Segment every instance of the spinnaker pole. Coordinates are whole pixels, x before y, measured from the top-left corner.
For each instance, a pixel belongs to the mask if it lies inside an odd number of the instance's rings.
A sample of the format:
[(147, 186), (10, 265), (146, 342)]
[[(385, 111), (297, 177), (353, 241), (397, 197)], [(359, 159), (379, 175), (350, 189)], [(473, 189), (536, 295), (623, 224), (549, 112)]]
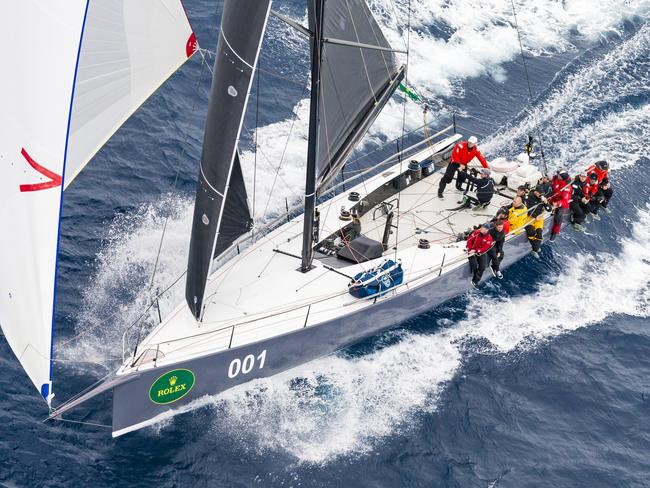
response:
[(306, 169), (305, 202), (301, 272), (307, 272), (312, 268), (313, 254), (313, 236), (316, 193), (316, 178), (318, 139), (318, 124), (320, 104), (320, 91), (321, 69), (323, 38), (323, 22), (324, 0), (309, 0), (314, 2), (314, 29), (312, 40), (311, 93), (308, 150)]

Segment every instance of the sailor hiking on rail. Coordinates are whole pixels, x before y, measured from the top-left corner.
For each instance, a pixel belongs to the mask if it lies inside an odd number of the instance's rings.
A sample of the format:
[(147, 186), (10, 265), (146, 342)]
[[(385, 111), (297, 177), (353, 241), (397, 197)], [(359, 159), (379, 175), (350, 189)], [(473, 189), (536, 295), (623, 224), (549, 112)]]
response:
[(468, 258), (472, 275), (471, 284), (477, 289), (484, 271), (488, 264), (489, 257), (487, 253), (493, 245), (493, 241), (489, 231), (489, 223), (483, 223), (480, 228), (472, 233), (467, 240), (466, 249), (469, 255)]
[[(483, 167), (487, 169), (489, 167), (487, 161), (478, 148), (478, 140), (475, 136), (471, 136), (467, 141), (461, 141), (453, 148), (449, 163), (443, 176), (440, 181), (438, 191), (438, 197), (443, 199), (443, 193), (447, 184), (451, 183), (455, 174), (464, 166), (466, 167), (474, 158), (478, 159)], [(464, 174), (458, 173), (456, 184), (456, 189), (462, 192), (462, 184), (464, 180)]]
[(553, 194), (549, 200), (553, 207), (553, 225), (550, 240), (554, 241), (561, 229), (562, 224), (569, 210), (572, 199), (572, 188), (570, 182), (570, 176), (567, 170), (562, 169), (554, 176), (551, 182)]
[[(516, 234), (525, 232), (532, 249), (530, 253), (539, 260), (543, 237), (545, 217), (553, 218), (550, 236), (551, 242), (555, 239), (569, 213), (572, 227), (578, 231), (584, 231), (584, 223), (589, 215), (595, 220), (600, 220), (598, 213), (601, 208), (609, 214), (607, 206), (613, 194), (609, 181), (609, 167), (607, 161), (599, 161), (572, 179), (567, 170), (561, 169), (550, 179), (545, 175), (540, 178), (535, 186), (529, 190), (528, 184), (519, 186), (511, 202), (499, 208), (494, 218), (472, 231), (468, 231), (466, 245), (471, 273), (471, 285), (477, 288), (484, 271), (489, 264), (493, 276), (499, 279), (504, 278), (499, 268), (502, 261), (505, 238), (510, 231)], [(477, 187), (477, 198), (465, 196), (463, 207), (469, 208), (472, 203), (489, 203), (497, 187), (489, 176), (490, 171), (483, 168), (481, 178), (459, 173), (459, 179), (464, 177)]]
[(498, 219), (493, 221), (488, 233), (492, 238), (494, 245), (489, 249), (488, 253), (490, 268), (493, 276), (499, 279), (503, 279), (503, 275), (500, 270), (500, 264), (504, 257), (503, 248), (507, 232), (504, 225), (504, 220)]
[(585, 230), (584, 223), (589, 212), (589, 207), (588, 205), (590, 201), (587, 182), (587, 175), (585, 171), (576, 176), (571, 185), (572, 189), (572, 200), (570, 205), (571, 219), (571, 224), (574, 229), (581, 232)]

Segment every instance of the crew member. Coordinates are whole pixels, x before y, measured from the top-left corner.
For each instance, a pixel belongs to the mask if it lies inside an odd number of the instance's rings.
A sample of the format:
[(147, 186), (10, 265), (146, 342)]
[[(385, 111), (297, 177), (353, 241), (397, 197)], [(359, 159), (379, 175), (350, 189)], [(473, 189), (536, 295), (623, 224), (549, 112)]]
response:
[(569, 209), (572, 199), (572, 188), (570, 184), (570, 176), (567, 170), (560, 170), (553, 178), (551, 182), (553, 194), (549, 200), (553, 207), (553, 225), (550, 240), (554, 241), (560, 231), (562, 224)]
[(526, 185), (519, 185), (516, 191), (516, 196), (520, 197), (523, 199), (524, 199), (528, 191), (528, 189)]
[(599, 188), (602, 192), (602, 200), (600, 201), (600, 205), (606, 213), (611, 213), (611, 210), (606, 207), (613, 194), (609, 178), (609, 167), (608, 162), (603, 160), (604, 161), (598, 161), (587, 169), (588, 174), (593, 172), (598, 175), (598, 182)]
[(544, 212), (547, 203), (547, 199), (542, 193), (544, 188), (538, 185), (529, 192), (525, 199), (525, 204), (527, 207), (529, 216), (536, 218)]
[(604, 178), (599, 185), (602, 192), (603, 199), (600, 203), (603, 209), (607, 213), (611, 213), (611, 211), (608, 207), (608, 203), (613, 195), (613, 191), (608, 178)]
[(508, 211), (513, 207), (514, 203), (514, 198), (518, 198), (517, 197), (521, 198), (524, 203), (528, 193), (528, 189), (526, 185), (521, 185), (516, 189), (516, 193), (515, 196), (508, 206), (504, 207), (505, 210)]
[(479, 284), (484, 271), (487, 266), (488, 260), (488, 255), (487, 253), (493, 244), (493, 240), (489, 233), (489, 224), (484, 222), (479, 229), (474, 231), (467, 240), (466, 248), (469, 255), (468, 260), (469, 260), (471, 275), (471, 284), (476, 288)]
[(529, 241), (531, 245), (532, 249), (531, 254), (537, 259), (541, 258), (539, 254), (541, 247), (543, 239), (543, 235), (544, 219), (541, 215), (537, 215), (532, 222), (525, 226), (525, 230)]
[(609, 178), (608, 170), (609, 172), (609, 166), (607, 161), (599, 161), (587, 168), (587, 173), (595, 172), (598, 176), (598, 183), (602, 182), (604, 178)]
[(490, 202), (495, 192), (495, 182), (490, 176), (490, 170), (486, 168), (482, 168), (480, 171), (481, 177), (477, 178), (463, 171), (463, 177), (466, 178), (476, 186), (476, 198), (468, 195), (465, 195), (470, 204), (486, 207)]
[(547, 199), (551, 198), (553, 194), (553, 190), (551, 182), (547, 176), (543, 175), (538, 181), (537, 187), (539, 188), (542, 195)]
[(494, 225), (496, 221), (501, 220), (503, 224), (504, 228), (504, 231), (506, 235), (509, 233), (510, 229), (510, 224), (508, 220), (508, 210), (502, 207), (497, 211), (496, 216), (490, 222)]
[(594, 220), (600, 220), (600, 216), (598, 214), (598, 210), (604, 197), (598, 181), (598, 174), (595, 172), (590, 172), (584, 188), (585, 188), (584, 193), (588, 196), (589, 200), (587, 207), (588, 211)]
[(585, 187), (587, 179), (587, 175), (584, 172), (577, 175), (571, 185), (572, 189), (572, 200), (570, 205), (571, 219), (571, 223), (573, 228), (578, 231), (584, 231), (585, 229), (583, 224), (589, 211), (588, 204), (590, 200)]
[[(477, 145), (478, 141), (476, 137), (472, 136), (466, 141), (462, 141), (457, 144), (452, 151), (449, 163), (444, 174), (439, 183), (438, 197), (443, 199), (443, 193), (447, 184), (451, 183), (455, 174), (462, 166), (466, 166), (476, 157), (484, 168), (488, 168), (488, 164), (486, 160), (479, 150)], [(463, 176), (460, 173), (457, 178), (456, 189), (462, 191)]]
[(503, 250), (503, 244), (504, 246), (506, 232), (504, 228), (504, 220), (498, 219), (492, 223), (491, 227), (489, 230), (489, 234), (492, 238), (494, 245), (489, 249), (488, 254), (491, 272), (497, 278), (502, 280), (503, 276), (500, 270), (500, 264), (504, 257)]
[(512, 205), (509, 210), (508, 217), (510, 225), (510, 230), (513, 231), (520, 229), (526, 226), (531, 220), (528, 215), (528, 210), (526, 206), (523, 202), (521, 197), (518, 196), (513, 199)]

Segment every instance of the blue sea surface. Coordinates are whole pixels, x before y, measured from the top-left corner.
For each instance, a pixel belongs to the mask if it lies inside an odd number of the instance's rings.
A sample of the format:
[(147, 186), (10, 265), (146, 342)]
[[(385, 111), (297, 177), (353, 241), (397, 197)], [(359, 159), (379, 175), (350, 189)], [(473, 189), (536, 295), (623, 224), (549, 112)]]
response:
[[(118, 439), (110, 437), (111, 397), (103, 396), (67, 416), (75, 422), (42, 422), (48, 411), (2, 338), (0, 342), (0, 487), (208, 486), (366, 487), (650, 487), (650, 286), (650, 5), (642, 1), (603, 1), (587, 12), (550, 0), (517, 3), (533, 97), (532, 102), (512, 26), (510, 2), (462, 0), (454, 2), (395, 0), (393, 9), (385, 2), (369, 2), (386, 30), (405, 29), (405, 6), (413, 6), (413, 33), (409, 80), (431, 107), (435, 123), (442, 128), (456, 110), (461, 133), (478, 135), (487, 158), (516, 157), (530, 132), (543, 140), (548, 169), (577, 169), (600, 158), (610, 161), (615, 192), (610, 214), (589, 224), (586, 235), (565, 230), (552, 247), (544, 244), (541, 261), (527, 257), (484, 286), (375, 338), (275, 377), (252, 382), (205, 401), (203, 407)], [(54, 383), (56, 405), (113, 371), (122, 359), (122, 334), (156, 293), (164, 289), (184, 270), (210, 81), (210, 52), (194, 56), (118, 131), (65, 193), (56, 308)], [(308, 49), (276, 19), (270, 21), (261, 57), (262, 79), (254, 81), (242, 144), (251, 163), (251, 132), (258, 123), (262, 142), (286, 138), (299, 102), (307, 96)], [(348, 171), (368, 166), (395, 148), (390, 140), (401, 133), (400, 95), (348, 166)], [(186, 0), (188, 15), (202, 47), (215, 50), (222, 2)], [(281, 212), (292, 181), (302, 180), (302, 161), (288, 161), (269, 200)], [(271, 148), (259, 163), (260, 180), (272, 181), (279, 154)], [(303, 1), (276, 2), (275, 8), (298, 20), (305, 18)], [(169, 293), (160, 305), (163, 315), (183, 299), (182, 288)], [(421, 122), (420, 108), (412, 104), (407, 120), (410, 128)], [(160, 261), (150, 286), (164, 223), (167, 227)], [(407, 143), (422, 140), (420, 133), (407, 136)], [(259, 195), (258, 208), (264, 208), (267, 196)]]

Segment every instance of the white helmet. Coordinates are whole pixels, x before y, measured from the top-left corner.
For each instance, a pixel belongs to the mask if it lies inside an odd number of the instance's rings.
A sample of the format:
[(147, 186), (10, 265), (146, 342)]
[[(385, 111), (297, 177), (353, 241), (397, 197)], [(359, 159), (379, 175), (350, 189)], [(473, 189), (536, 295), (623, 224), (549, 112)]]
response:
[(473, 145), (477, 145), (478, 141), (477, 137), (475, 136), (471, 136), (468, 140), (469, 143)]

